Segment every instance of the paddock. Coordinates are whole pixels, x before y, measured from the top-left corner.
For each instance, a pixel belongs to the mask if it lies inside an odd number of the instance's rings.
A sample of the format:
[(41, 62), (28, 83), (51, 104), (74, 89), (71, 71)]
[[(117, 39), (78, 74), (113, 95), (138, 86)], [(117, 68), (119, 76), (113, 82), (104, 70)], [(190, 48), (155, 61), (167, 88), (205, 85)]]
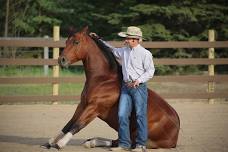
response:
[[(57, 133), (71, 117), (74, 112), (77, 105), (75, 104), (69, 105), (59, 104), (55, 105), (35, 104), (29, 105), (0, 105), (0, 152), (28, 152), (26, 151), (40, 152), (48, 151), (52, 152), (57, 150), (53, 149), (47, 150), (40, 148), (40, 144), (44, 143), (51, 137)], [(147, 150), (150, 152), (221, 152), (228, 152), (228, 133), (227, 129), (228, 123), (228, 106), (227, 102), (220, 102), (213, 104), (208, 104), (208, 102), (198, 101), (200, 102), (182, 101), (180, 102), (170, 101), (169, 102), (176, 110), (180, 116), (181, 124), (181, 128), (177, 147), (172, 149), (165, 149)], [(83, 152), (104, 152), (109, 150), (101, 147), (89, 149), (85, 148), (81, 145), (86, 139), (94, 137), (101, 137), (111, 139), (116, 139), (118, 134), (102, 121), (96, 118), (92, 123), (75, 135), (72, 141), (61, 151), (64, 152), (74, 152), (78, 151)]]
[[(86, 80), (81, 76), (79, 77), (59, 76), (58, 60), (59, 48), (65, 47), (65, 39), (60, 40), (39, 38), (0, 38), (0, 47), (44, 47), (44, 53), (49, 47), (53, 49), (53, 59), (25, 58), (0, 58), (0, 66), (45, 66), (53, 66), (53, 71), (52, 76), (32, 76), (24, 75), (19, 77), (16, 75), (8, 76), (4, 75), (0, 77), (1, 91), (3, 92), (0, 96), (0, 152), (24, 152), (31, 151), (35, 152), (52, 151), (58, 151), (54, 149), (48, 150), (41, 149), (39, 145), (44, 143), (61, 129), (72, 116), (75, 110), (77, 105), (72, 104), (65, 105), (55, 101), (76, 100), (80, 99), (80, 95), (74, 93), (74, 95), (59, 93), (59, 83), (81, 83)], [(153, 49), (176, 48), (199, 48), (203, 49), (208, 48), (208, 58), (158, 58), (154, 59), (156, 65), (175, 65), (179, 66), (192, 65), (203, 65), (208, 66), (208, 72), (202, 72), (201, 75), (168, 75), (162, 76), (157, 75), (153, 78), (153, 82), (149, 82), (149, 87), (154, 88), (164, 99), (177, 99), (178, 101), (169, 102), (179, 114), (181, 122), (181, 128), (177, 147), (173, 149), (157, 149), (148, 151), (167, 152), (171, 151), (178, 152), (209, 152), (213, 151), (224, 152), (228, 151), (228, 134), (226, 130), (228, 123), (228, 105), (227, 100), (228, 96), (227, 91), (228, 74), (218, 74), (214, 75), (214, 65), (228, 65), (228, 58), (214, 58), (214, 48), (228, 48), (228, 41), (212, 41), (208, 41), (165, 42), (143, 42), (144, 47)], [(91, 123), (72, 138), (74, 139), (61, 151), (66, 152), (84, 151), (97, 152), (108, 151), (108, 148), (101, 148), (86, 149), (81, 145), (86, 139), (94, 137), (101, 137), (111, 139), (117, 139), (117, 133), (100, 120), (96, 119)], [(8, 91), (8, 85), (12, 85), (20, 90), (18, 85), (42, 84), (53, 85), (52, 90), (45, 94), (40, 95), (27, 93), (21, 94), (16, 91)], [(36, 102), (40, 103), (40, 101), (48, 101), (56, 104), (49, 105), (49, 103), (41, 104), (32, 104)], [(121, 46), (122, 42), (110, 42), (116, 47)], [(224, 101), (214, 103), (214, 99), (224, 99)], [(176, 83), (187, 84), (187, 87), (181, 87)], [(205, 102), (196, 102), (194, 101), (204, 99)], [(59, 27), (54, 27), (54, 31), (58, 31)], [(53, 38), (59, 34), (54, 32)], [(184, 99), (190, 100), (183, 103)], [(22, 105), (20, 101), (26, 102)], [(155, 82), (160, 84), (150, 84)], [(167, 84), (172, 86), (167, 88)], [(75, 65), (81, 65), (80, 62)], [(165, 86), (161, 83), (165, 82)], [(174, 90), (174, 86), (178, 88)], [(216, 87), (213, 86), (216, 82)], [(52, 94), (47, 93), (52, 92)]]

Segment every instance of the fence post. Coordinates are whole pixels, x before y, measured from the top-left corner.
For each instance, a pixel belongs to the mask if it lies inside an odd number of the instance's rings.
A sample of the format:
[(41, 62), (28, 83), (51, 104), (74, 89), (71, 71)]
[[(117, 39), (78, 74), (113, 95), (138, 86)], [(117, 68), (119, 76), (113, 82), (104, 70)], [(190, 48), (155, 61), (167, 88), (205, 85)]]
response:
[[(60, 39), (60, 27), (58, 26), (54, 26), (53, 31), (53, 40), (55, 41), (59, 41)], [(59, 84), (57, 83), (53, 83), (53, 96), (58, 95), (59, 93)], [(59, 67), (60, 66), (57, 65), (53, 66), (53, 77), (59, 77)], [(59, 55), (59, 48), (53, 48), (53, 59), (58, 59)], [(57, 102), (53, 101), (54, 104), (57, 104), (55, 103)]]
[[(44, 49), (44, 59), (49, 59), (49, 48), (45, 46)], [(49, 66), (48, 65), (44, 65), (44, 75), (47, 76), (48, 76), (49, 68)], [(48, 38), (47, 34), (46, 36), (44, 36), (45, 39), (49, 39)]]
[[(208, 33), (208, 41), (211, 42), (215, 41), (215, 31), (213, 30), (209, 30)], [(212, 82), (208, 82), (208, 91), (209, 93), (213, 93), (214, 91), (215, 86), (215, 82), (211, 81)], [(213, 59), (215, 58), (214, 49), (215, 48), (209, 48), (208, 51), (208, 57), (209, 59)], [(214, 65), (208, 65), (208, 72), (209, 76), (214, 76)], [(208, 99), (209, 103), (209, 104), (213, 104), (214, 103), (214, 99)]]

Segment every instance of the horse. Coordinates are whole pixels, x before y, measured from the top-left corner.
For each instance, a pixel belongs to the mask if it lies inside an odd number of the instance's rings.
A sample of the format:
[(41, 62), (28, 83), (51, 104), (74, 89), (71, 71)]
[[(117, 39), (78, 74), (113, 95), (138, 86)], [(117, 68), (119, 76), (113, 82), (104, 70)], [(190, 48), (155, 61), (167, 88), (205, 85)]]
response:
[[(109, 49), (102, 44), (99, 40), (92, 37), (88, 34), (89, 32), (88, 27), (84, 27), (81, 31), (75, 33), (66, 40), (66, 45), (58, 60), (61, 67), (67, 67), (71, 64), (80, 60), (82, 60), (85, 71), (86, 80), (85, 82), (80, 101), (73, 116), (60, 132), (60, 133), (52, 138), (45, 144), (42, 146), (48, 149), (52, 147), (59, 149), (63, 148), (68, 143), (72, 136), (82, 129), (97, 117), (104, 121), (112, 128), (118, 132), (118, 104), (121, 86), (121, 73), (117, 61)], [(176, 147), (180, 128), (180, 120), (176, 111), (160, 96), (155, 92), (148, 88), (148, 108), (147, 112), (148, 118), (148, 139), (146, 145), (147, 148), (172, 148)], [(118, 139), (114, 140), (107, 140), (103, 142), (103, 138), (92, 138), (85, 141), (84, 146), (88, 147), (105, 146), (113, 147), (118, 145)], [(136, 136), (136, 118), (134, 110), (133, 111), (130, 118), (130, 129), (132, 144), (134, 147)]]

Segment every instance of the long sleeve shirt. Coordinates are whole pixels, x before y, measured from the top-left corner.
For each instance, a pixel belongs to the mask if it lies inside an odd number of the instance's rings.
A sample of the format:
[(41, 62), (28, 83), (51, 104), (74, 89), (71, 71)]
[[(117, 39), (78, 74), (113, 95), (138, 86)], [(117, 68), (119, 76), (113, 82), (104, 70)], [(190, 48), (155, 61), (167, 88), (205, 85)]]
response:
[(116, 58), (120, 63), (122, 66), (123, 81), (127, 82), (132, 81), (138, 80), (140, 84), (148, 81), (149, 79), (153, 77), (155, 70), (153, 61), (153, 57), (150, 51), (149, 51), (144, 48), (139, 44), (136, 47), (132, 48), (125, 46), (127, 47), (116, 48), (112, 46), (106, 42), (102, 40), (101, 40), (107, 47), (111, 48), (112, 52)]

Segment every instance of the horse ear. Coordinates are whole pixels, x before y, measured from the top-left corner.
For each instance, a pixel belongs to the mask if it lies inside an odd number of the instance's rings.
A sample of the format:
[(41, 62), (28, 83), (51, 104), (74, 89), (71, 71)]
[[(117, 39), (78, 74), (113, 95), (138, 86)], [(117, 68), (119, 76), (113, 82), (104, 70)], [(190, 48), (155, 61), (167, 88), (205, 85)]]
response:
[(76, 29), (75, 28), (71, 26), (70, 28), (69, 26), (68, 33), (68, 38), (72, 36), (76, 33)]
[(86, 26), (82, 29), (81, 33), (84, 34), (88, 34), (89, 32), (88, 33), (89, 29), (88, 26)]

